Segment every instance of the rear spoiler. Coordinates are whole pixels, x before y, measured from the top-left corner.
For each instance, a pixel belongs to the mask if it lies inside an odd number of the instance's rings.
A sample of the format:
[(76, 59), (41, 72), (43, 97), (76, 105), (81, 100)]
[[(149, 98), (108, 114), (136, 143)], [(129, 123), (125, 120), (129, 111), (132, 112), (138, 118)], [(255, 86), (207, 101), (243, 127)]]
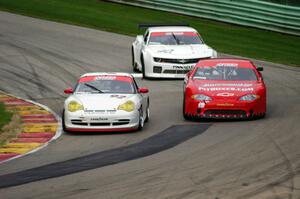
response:
[(155, 27), (159, 27), (174, 26), (189, 26), (189, 24), (187, 23), (179, 23), (177, 24), (140, 24), (137, 26), (141, 29), (144, 28)]

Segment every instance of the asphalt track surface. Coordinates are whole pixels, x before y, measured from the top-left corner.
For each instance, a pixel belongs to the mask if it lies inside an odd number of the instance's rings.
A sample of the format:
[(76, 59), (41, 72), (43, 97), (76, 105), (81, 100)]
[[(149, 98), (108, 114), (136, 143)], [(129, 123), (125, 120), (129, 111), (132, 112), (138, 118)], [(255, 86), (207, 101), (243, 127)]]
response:
[[(264, 76), (268, 89), (268, 112), (265, 120), (237, 121), (188, 122), (184, 121), (181, 114), (182, 96), (182, 81), (159, 81), (139, 80), (139, 84), (150, 88), (151, 118), (142, 132), (111, 134), (64, 134), (57, 140), (49, 144), (49, 146), (33, 154), (0, 165), (0, 176), (59, 162), (65, 161), (140, 143), (155, 136), (172, 125), (184, 124), (210, 126), (206, 131), (177, 145), (148, 156), (103, 167), (96, 168), (68, 175), (0, 189), (0, 199), (7, 198), (99, 198), (103, 199), (128, 198), (148, 199), (187, 198), (229, 199), (236, 198), (299, 199), (300, 193), (300, 69), (281, 65), (256, 61), (265, 67)], [(82, 73), (98, 71), (114, 71), (131, 72), (130, 61), (130, 45), (134, 38), (90, 29), (51, 22), (0, 12), (0, 89), (18, 96), (30, 99), (49, 106), (58, 114), (62, 111), (63, 102), (66, 97), (63, 93), (63, 89), (74, 85), (75, 81)]]

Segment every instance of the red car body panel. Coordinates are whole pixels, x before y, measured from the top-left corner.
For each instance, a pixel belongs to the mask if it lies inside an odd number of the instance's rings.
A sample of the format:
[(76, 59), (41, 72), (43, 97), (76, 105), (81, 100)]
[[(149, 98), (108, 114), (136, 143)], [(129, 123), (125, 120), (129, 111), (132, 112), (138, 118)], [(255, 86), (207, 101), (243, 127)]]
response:
[[(266, 88), (261, 73), (257, 70), (255, 66), (251, 61), (242, 59), (208, 59), (199, 61), (195, 68), (188, 73), (184, 81), (184, 94), (183, 113), (185, 117), (214, 118), (248, 118), (254, 116), (264, 116), (266, 112)], [(208, 68), (220, 65), (233, 64), (238, 68), (247, 68), (253, 70), (258, 80), (217, 80), (195, 79), (194, 76), (198, 68), (204, 67)], [(241, 101), (240, 98), (250, 94), (256, 95), (257, 99), (249, 101)], [(210, 97), (210, 100), (202, 100), (194, 99), (192, 96), (200, 94)]]

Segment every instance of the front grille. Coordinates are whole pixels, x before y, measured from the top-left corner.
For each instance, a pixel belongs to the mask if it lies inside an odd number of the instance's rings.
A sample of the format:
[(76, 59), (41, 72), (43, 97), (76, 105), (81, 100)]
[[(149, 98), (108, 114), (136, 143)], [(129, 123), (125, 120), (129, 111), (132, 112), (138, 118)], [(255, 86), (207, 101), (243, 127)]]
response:
[(82, 120), (71, 120), (71, 122), (73, 125), (88, 126), (111, 126), (126, 125), (130, 123), (130, 119), (121, 119), (111, 122), (92, 122), (86, 123), (88, 122), (82, 122)]
[(207, 58), (201, 58), (185, 59), (176, 59), (160, 58), (154, 58), (155, 63), (156, 62), (163, 63), (167, 63), (182, 64), (194, 64), (198, 62), (198, 61), (202, 59), (206, 59), (210, 57), (205, 57)]
[(205, 110), (205, 115), (246, 115), (246, 112), (242, 110), (207, 110), (206, 112)]
[(123, 125), (129, 124), (129, 122), (114, 122), (112, 125), (114, 126)]
[(88, 123), (84, 122), (83, 122), (80, 120), (71, 120), (71, 122), (74, 126), (75, 125), (88, 126)]
[(117, 111), (115, 110), (84, 110), (84, 112), (88, 114), (99, 113), (113, 113)]
[(170, 74), (185, 74), (189, 72), (191, 70), (164, 70), (163, 73)]
[(153, 69), (153, 73), (161, 73), (162, 71), (162, 67), (156, 66), (154, 66)]
[(128, 119), (121, 119), (119, 120), (117, 121), (119, 122), (113, 122), (112, 124), (113, 126), (120, 125), (124, 125), (129, 124), (130, 120)]
[(94, 123), (90, 123), (90, 126), (109, 126), (112, 124), (110, 123), (106, 123), (96, 122), (98, 123), (94, 122), (96, 123), (92, 122)]

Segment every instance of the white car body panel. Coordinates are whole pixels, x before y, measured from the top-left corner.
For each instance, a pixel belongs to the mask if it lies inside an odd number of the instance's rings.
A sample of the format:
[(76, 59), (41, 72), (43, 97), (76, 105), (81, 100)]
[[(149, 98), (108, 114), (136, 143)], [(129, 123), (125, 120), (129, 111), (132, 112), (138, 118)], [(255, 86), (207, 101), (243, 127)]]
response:
[[(142, 60), (144, 63), (144, 76), (148, 77), (161, 78), (184, 78), (187, 71), (193, 68), (199, 59), (213, 58), (217, 57), (217, 52), (205, 44), (177, 45), (149, 45), (148, 42), (150, 37), (146, 35), (156, 32), (193, 32), (198, 34), (196, 30), (192, 28), (188, 27), (149, 27), (146, 31), (144, 36), (138, 35), (132, 45), (132, 55), (133, 59), (132, 61), (135, 69), (143, 72), (143, 65)], [(178, 59), (184, 61), (182, 62), (189, 60), (188, 63), (160, 62), (155, 62), (153, 58), (174, 59)], [(154, 72), (154, 66), (162, 68), (161, 72)], [(191, 59), (195, 62), (190, 63)]]
[[(63, 117), (64, 127), (66, 130), (77, 131), (84, 131), (86, 128), (86, 131), (92, 130), (93, 131), (127, 130), (136, 129), (139, 127), (140, 113), (141, 109), (143, 114), (142, 117), (144, 121), (147, 116), (147, 108), (149, 108), (149, 98), (147, 94), (137, 92), (133, 94), (115, 93), (77, 93), (75, 92), (66, 99), (64, 105), (64, 113)], [(133, 101), (135, 105), (134, 111), (130, 112), (122, 110), (118, 110), (118, 106), (124, 103), (129, 100)], [(68, 105), (71, 101), (75, 101), (83, 105), (84, 109), (73, 112), (68, 111)], [(89, 73), (80, 77), (80, 78), (88, 76), (114, 75), (115, 76), (127, 76), (132, 78), (132, 76), (128, 74), (124, 73)]]

